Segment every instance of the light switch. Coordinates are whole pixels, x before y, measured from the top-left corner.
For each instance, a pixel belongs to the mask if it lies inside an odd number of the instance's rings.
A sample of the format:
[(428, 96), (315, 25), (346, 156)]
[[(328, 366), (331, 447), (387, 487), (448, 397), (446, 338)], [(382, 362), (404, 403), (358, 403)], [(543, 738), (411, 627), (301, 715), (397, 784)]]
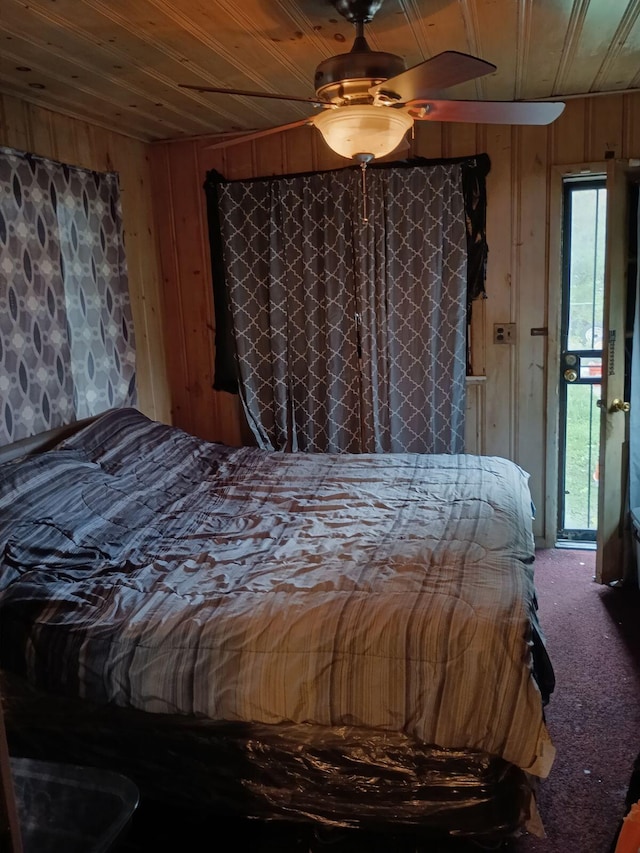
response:
[(516, 323), (507, 323), (505, 324), (494, 324), (494, 344), (515, 344), (516, 340)]

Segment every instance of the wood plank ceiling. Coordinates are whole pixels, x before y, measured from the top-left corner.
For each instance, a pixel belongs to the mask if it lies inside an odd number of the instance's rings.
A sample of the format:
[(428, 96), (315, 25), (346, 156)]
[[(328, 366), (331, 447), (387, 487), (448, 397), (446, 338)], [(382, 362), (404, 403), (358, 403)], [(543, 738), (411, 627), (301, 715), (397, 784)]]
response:
[[(322, 60), (350, 49), (356, 30), (327, 0), (17, 0), (2, 0), (0, 15), (0, 92), (148, 141), (269, 127), (302, 119), (314, 112), (314, 107), (295, 102), (201, 93), (179, 88), (179, 82), (314, 97), (314, 70)], [(408, 67), (448, 49), (472, 54), (497, 65), (496, 73), (443, 92), (443, 97), (479, 100), (527, 100), (640, 90), (640, 0), (386, 0), (364, 32), (372, 49), (399, 54)]]

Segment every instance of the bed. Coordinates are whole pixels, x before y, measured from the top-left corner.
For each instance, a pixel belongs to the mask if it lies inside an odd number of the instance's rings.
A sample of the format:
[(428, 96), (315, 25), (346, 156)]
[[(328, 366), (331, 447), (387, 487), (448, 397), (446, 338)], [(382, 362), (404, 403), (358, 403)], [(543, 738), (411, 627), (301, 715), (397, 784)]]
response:
[(207, 442), (128, 408), (107, 413), (45, 451), (11, 460), (0, 466), (0, 661), (5, 722), (13, 754), (111, 767), (133, 778), (144, 797), (259, 818), (317, 822), (333, 826), (406, 825), (434, 833), (491, 839), (544, 830), (536, 809), (536, 788), (549, 772), (555, 755), (543, 714), (555, 682), (536, 608), (531, 500), (527, 474), (507, 459), (469, 455), (279, 453)]

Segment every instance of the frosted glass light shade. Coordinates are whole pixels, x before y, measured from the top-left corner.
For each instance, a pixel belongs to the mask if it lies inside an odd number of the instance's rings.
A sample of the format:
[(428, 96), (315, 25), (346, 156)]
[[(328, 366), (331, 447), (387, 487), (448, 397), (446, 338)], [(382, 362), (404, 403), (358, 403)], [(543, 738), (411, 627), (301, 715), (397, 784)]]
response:
[(313, 123), (320, 131), (329, 147), (341, 156), (351, 159), (359, 155), (370, 155), (374, 158), (380, 158), (390, 153), (397, 148), (407, 131), (413, 125), (413, 118), (406, 113), (389, 107), (368, 105), (355, 105), (326, 110), (313, 118)]

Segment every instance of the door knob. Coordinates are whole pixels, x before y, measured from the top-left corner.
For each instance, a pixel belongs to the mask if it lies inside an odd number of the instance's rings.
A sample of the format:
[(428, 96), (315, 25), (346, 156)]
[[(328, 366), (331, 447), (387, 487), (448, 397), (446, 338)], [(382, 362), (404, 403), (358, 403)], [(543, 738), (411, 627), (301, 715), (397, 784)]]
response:
[(624, 401), (620, 399), (616, 398), (612, 402), (610, 409), (610, 413), (611, 412), (621, 411), (626, 413), (630, 411), (630, 406), (629, 402)]
[(576, 370), (571, 368), (565, 370), (563, 375), (565, 380), (568, 382), (574, 382), (578, 379), (578, 374)]

